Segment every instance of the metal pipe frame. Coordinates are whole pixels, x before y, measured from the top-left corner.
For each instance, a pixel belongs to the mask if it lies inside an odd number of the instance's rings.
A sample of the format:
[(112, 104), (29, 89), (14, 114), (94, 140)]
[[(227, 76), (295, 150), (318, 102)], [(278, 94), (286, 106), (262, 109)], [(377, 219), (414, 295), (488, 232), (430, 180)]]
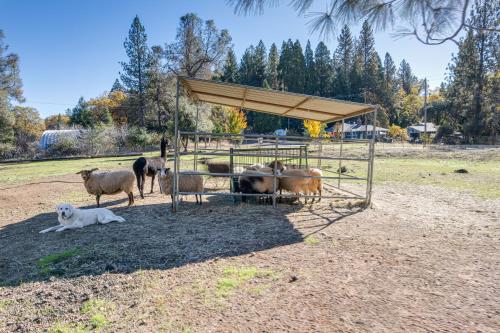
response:
[[(195, 171), (191, 172), (187, 171), (180, 171), (184, 175), (199, 175), (203, 176), (224, 177), (238, 177), (242, 176), (253, 177), (273, 177), (273, 174), (259, 173), (252, 174), (230, 173), (219, 173), (201, 172)], [(311, 179), (338, 179), (340, 176), (302, 176), (280, 175), (276, 175), (277, 178), (288, 178)], [(366, 180), (369, 178), (363, 177), (359, 177), (352, 176), (348, 177), (341, 177), (341, 179), (348, 180)]]
[[(188, 151), (189, 152), (179, 152), (180, 157), (181, 156), (198, 155), (215, 156), (231, 156), (227, 153), (208, 153)], [(234, 154), (234, 156), (243, 157), (274, 157), (274, 154), (267, 154), (263, 155), (255, 154)], [(339, 160), (340, 158), (341, 157), (330, 157), (314, 155), (313, 156), (309, 155), (306, 157), (309, 159), (314, 159), (335, 160)], [(357, 161), (364, 161), (368, 162), (371, 160), (368, 158), (354, 158), (346, 157), (340, 159), (344, 160)]]
[[(273, 197), (274, 194), (270, 194), (260, 193), (256, 194), (246, 193), (238, 193), (216, 192), (178, 192), (178, 195), (211, 195), (228, 196), (263, 197)], [(351, 196), (353, 197), (339, 196), (333, 196), (305, 195), (283, 194), (279, 195), (278, 193), (277, 197), (290, 198), (323, 198), (327, 199), (331, 198), (352, 199), (358, 199), (362, 200), (365, 197)]]
[(174, 163), (173, 186), (173, 204), (172, 202), (173, 208), (173, 212), (177, 212), (178, 200), (178, 179), (179, 165), (180, 159), (178, 150), (180, 134), (178, 129), (179, 115), (179, 107), (180, 89), (180, 85), (179, 78), (177, 78), (176, 87), (176, 106), (174, 120)]
[[(174, 123), (174, 164), (173, 187), (173, 212), (177, 212), (180, 195), (213, 195), (237, 197), (247, 196), (262, 197), (271, 197), (273, 202), (273, 206), (276, 206), (278, 197), (285, 198), (328, 198), (355, 199), (364, 200), (367, 206), (371, 205), (373, 180), (374, 153), (376, 136), (376, 123), (378, 106), (373, 109), (373, 118), (372, 139), (363, 139), (345, 140), (344, 135), (344, 121), (342, 118), (342, 132), (339, 138), (325, 140), (329, 143), (340, 143), (340, 153), (339, 157), (335, 157), (321, 156), (321, 150), (319, 156), (307, 156), (307, 158), (322, 160), (339, 160), (339, 170), (342, 165), (342, 160), (351, 161), (363, 161), (368, 162), (367, 177), (341, 176), (340, 169), (337, 176), (278, 176), (277, 173), (271, 174), (261, 174), (265, 176), (273, 177), (273, 194), (251, 194), (219, 192), (183, 192), (179, 191), (180, 156), (193, 155), (194, 157), (193, 162), (197, 165), (198, 155), (215, 156), (229, 156), (234, 154), (231, 148), (229, 154), (224, 152), (198, 152), (198, 140), (200, 136), (229, 138), (233, 137), (270, 139), (268, 150), (274, 149), (274, 154), (263, 155), (251, 154), (235, 154), (235, 156), (252, 157), (274, 157), (275, 169), (278, 158), (278, 152), (280, 141), (283, 143), (289, 140), (298, 140), (298, 145), (304, 142), (318, 143), (320, 146), (325, 141), (304, 137), (295, 136), (281, 137), (274, 135), (245, 134), (211, 133), (198, 131), (198, 105), (197, 105), (196, 128), (195, 132), (189, 131), (179, 131), (179, 113), (180, 81), (178, 76), (176, 84), (176, 105)], [(338, 179), (338, 188), (330, 184), (324, 184), (349, 194), (353, 196), (329, 196), (309, 195), (277, 194), (278, 182), (278, 177), (291, 178), (334, 179)], [(351, 143), (368, 143), (368, 158), (354, 158), (342, 157), (343, 145)], [(366, 193), (365, 197), (341, 188), (340, 187), (340, 179), (349, 180), (357, 180), (366, 181)], [(182, 136), (195, 136), (195, 141), (194, 152), (180, 152), (179, 148)], [(225, 177), (233, 177), (246, 176), (245, 174), (235, 173), (230, 173), (188, 172), (183, 172), (183, 174), (195, 174), (204, 176)], [(198, 166), (194, 165), (194, 171)], [(274, 140), (274, 147), (271, 146)]]
[[(199, 132), (197, 134), (200, 136), (209, 136), (230, 137), (234, 137), (257, 138), (268, 138), (273, 139), (277, 137), (278, 138), (283, 140), (294, 139), (301, 141), (307, 141), (314, 142), (319, 140), (314, 138), (297, 136), (286, 136), (282, 137), (274, 135), (258, 134), (241, 134), (221, 133)], [(348, 139), (343, 141), (344, 143), (349, 142), (369, 143), (371, 139)], [(179, 131), (181, 135), (188, 135), (195, 136), (196, 132), (190, 131)], [(330, 138), (325, 138), (320, 140), (329, 141), (341, 141), (336, 139)]]

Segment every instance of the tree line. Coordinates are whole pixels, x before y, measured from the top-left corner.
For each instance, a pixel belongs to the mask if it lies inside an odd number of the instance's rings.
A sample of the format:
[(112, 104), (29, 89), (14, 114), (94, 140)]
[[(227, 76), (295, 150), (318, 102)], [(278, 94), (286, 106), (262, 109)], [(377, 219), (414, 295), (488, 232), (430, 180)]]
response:
[[(337, 40), (337, 46), (332, 50), (321, 40), (314, 49), (309, 40), (304, 49), (299, 41), (283, 41), (279, 50), (274, 42), (268, 50), (262, 41), (247, 48), (239, 61), (230, 49), (220, 74), (213, 77), (217, 80), (319, 96), (380, 105), (381, 109), (378, 120), (379, 125), (384, 126), (395, 124), (405, 127), (419, 120), (422, 106), (420, 95), (422, 83), (413, 73), (410, 64), (404, 59), (397, 66), (389, 53), (385, 53), (383, 62), (376, 50), (373, 31), (369, 23), (365, 21), (358, 37), (353, 36), (348, 26), (344, 26)], [(302, 134), (302, 122), (254, 112), (248, 112), (249, 125), (255, 132), (269, 132), (276, 128), (276, 124)], [(362, 121), (362, 117), (358, 117), (357, 121)]]
[[(189, 13), (180, 18), (175, 39), (162, 45), (149, 46), (145, 28), (137, 15), (133, 20), (124, 43), (127, 58), (120, 63), (121, 69), (110, 89), (99, 96), (86, 100), (82, 97), (74, 107), (61, 114), (42, 119), (35, 109), (22, 106), (24, 100), (19, 65), (19, 57), (9, 51), (0, 31), (0, 154), (27, 149), (36, 141), (44, 129), (58, 129), (74, 126), (96, 130), (105, 127), (128, 128), (137, 133), (153, 133), (170, 136), (173, 131), (173, 113), (175, 109), (175, 76), (180, 75), (208, 79), (379, 105), (377, 124), (384, 127), (395, 125), (403, 128), (423, 120), (423, 83), (414, 74), (409, 63), (403, 59), (397, 63), (387, 51), (382, 57), (376, 50), (373, 30), (368, 21), (364, 22), (358, 35), (354, 36), (347, 25), (342, 28), (333, 46), (321, 41), (315, 47), (308, 41), (304, 48), (298, 40), (288, 39), (280, 44), (272, 43), (268, 48), (262, 41), (248, 47), (238, 60), (232, 46), (232, 38), (227, 30), (218, 28), (213, 20), (203, 20), (195, 14)], [(464, 24), (466, 35), (459, 41), (458, 53), (454, 55), (448, 67), (446, 81), (428, 97), (428, 120), (440, 126), (440, 136), (452, 136), (458, 132), (463, 133), (462, 141), (468, 143), (480, 142), (482, 137), (495, 138), (500, 133), (499, 86), (499, 34), (490, 28), (500, 20), (500, 8), (488, 0), (475, 0), (469, 17)], [(244, 110), (215, 107), (204, 104), (195, 105), (185, 96), (180, 97), (180, 127), (186, 130), (221, 131), (237, 132), (244, 129), (258, 133), (267, 133), (279, 128), (286, 128), (300, 135), (304, 134), (304, 124), (300, 121)], [(364, 123), (363, 117), (357, 117), (351, 121)]]

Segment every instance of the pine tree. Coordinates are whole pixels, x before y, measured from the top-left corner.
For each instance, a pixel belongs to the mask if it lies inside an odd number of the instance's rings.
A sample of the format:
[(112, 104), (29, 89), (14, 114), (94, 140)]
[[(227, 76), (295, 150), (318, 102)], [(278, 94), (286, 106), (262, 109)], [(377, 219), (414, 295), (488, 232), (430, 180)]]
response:
[(238, 71), (239, 83), (249, 85), (255, 86), (255, 47), (252, 45), (246, 49), (241, 59), (239, 69)]
[(398, 88), (396, 73), (396, 67), (389, 53), (386, 53), (384, 58), (383, 73), (383, 104), (388, 111), (389, 124), (393, 124), (396, 120), (397, 115), (396, 110), (394, 105)]
[(376, 92), (376, 88), (377, 84), (376, 79), (376, 57), (374, 56), (375, 50), (375, 43), (373, 35), (373, 30), (367, 21), (364, 20), (358, 41), (358, 59), (361, 63), (361, 72), (362, 92), (367, 102), (370, 102), (367, 97), (369, 92), (373, 96)]
[(226, 58), (223, 68), (223, 73), (221, 79), (225, 82), (235, 83), (238, 82), (238, 67), (236, 57), (234, 52), (233, 49), (229, 49)]
[(139, 122), (141, 126), (145, 126), (146, 100), (146, 92), (149, 82), (148, 74), (151, 64), (151, 58), (150, 51), (147, 45), (147, 36), (138, 16), (136, 16), (133, 21), (130, 28), (128, 38), (125, 40), (124, 45), (126, 53), (129, 59), (128, 62), (120, 62), (124, 72), (120, 74), (121, 80), (130, 93), (137, 102), (137, 107)]
[(289, 90), (289, 85), (292, 84), (293, 77), (292, 73), (293, 69), (292, 57), (293, 59), (293, 43), (291, 39), (286, 42), (284, 41), (281, 48), (278, 68), (279, 78), (281, 85), (281, 89), (287, 91)]
[(363, 95), (364, 97), (363, 90), (364, 85), (362, 81), (363, 69), (363, 63), (359, 44), (356, 38), (354, 44), (353, 59), (349, 73), (350, 94), (344, 98), (350, 100), (360, 102), (364, 102)]
[(275, 43), (273, 43), (270, 48), (267, 64), (266, 75), (267, 81), (271, 89), (279, 89), (279, 75), (278, 71), (279, 61), (279, 56), (277, 48)]
[(418, 81), (416, 77), (416, 76), (413, 75), (410, 64), (404, 59), (403, 59), (400, 64), (398, 71), (398, 75), (399, 83), (406, 94), (410, 94), (412, 89), (412, 87), (416, 85)]
[(469, 28), (466, 36), (460, 41), (458, 54), (453, 58), (449, 68), (449, 79), (446, 97), (450, 105), (450, 113), (449, 119), (453, 128), (462, 130), (467, 139), (471, 142), (477, 141), (476, 137), (488, 135), (492, 136), (500, 134), (500, 118), (498, 107), (500, 100), (498, 89), (500, 78), (498, 74), (500, 69), (498, 58), (498, 45), (500, 45), (500, 38), (498, 34), (491, 33), (489, 29), (500, 19), (500, 8), (494, 6), (493, 2), (484, 0), (476, 0), (474, 4), (468, 24)]
[(255, 76), (254, 81), (254, 85), (257, 86), (262, 87), (266, 78), (266, 73), (267, 53), (266, 48), (262, 40), (260, 40), (255, 49), (254, 58), (254, 72), (253, 70)]
[(292, 92), (304, 93), (305, 83), (305, 60), (304, 56), (300, 42), (297, 39), (292, 46), (291, 63), (292, 65), (290, 69), (291, 71), (290, 76), (290, 80), (288, 84), (288, 90)]
[(14, 138), (14, 130), (13, 132), (14, 119), (10, 110), (10, 100), (14, 99), (22, 103), (24, 100), (23, 96), (22, 83), (19, 73), (19, 58), (16, 54), (10, 53), (7, 54), (8, 48), (4, 41), (4, 35), (2, 30), (0, 30), (0, 153), (5, 153), (11, 149)]
[(118, 79), (115, 79), (115, 80), (111, 88), (110, 92), (120, 91), (124, 92), (125, 90), (125, 89)]
[(11, 53), (7, 53), (9, 47), (4, 41), (5, 36), (2, 30), (0, 30), (0, 97), (6, 98), (9, 100), (13, 99), (19, 102), (23, 102), (24, 100), (23, 96), (22, 83), (19, 73), (19, 58), (17, 54)]
[(336, 69), (336, 77), (334, 89), (334, 95), (342, 98), (342, 96), (351, 95), (351, 89), (350, 74), (352, 69), (353, 63), (353, 59), (354, 45), (351, 33), (349, 28), (346, 24), (342, 30), (338, 38), (338, 45), (335, 51), (335, 57), (337, 66)]
[(305, 65), (305, 87), (304, 92), (307, 94), (312, 95), (316, 93), (317, 87), (317, 83), (318, 79), (314, 61), (314, 56), (313, 51), (311, 47), (310, 41), (308, 39), (304, 53)]
[(330, 56), (330, 52), (327, 47), (322, 41), (317, 46), (315, 52), (315, 72), (317, 73), (316, 78), (317, 79), (315, 92), (320, 96), (327, 97), (331, 96), (332, 85), (333, 77), (333, 70), (332, 61)]

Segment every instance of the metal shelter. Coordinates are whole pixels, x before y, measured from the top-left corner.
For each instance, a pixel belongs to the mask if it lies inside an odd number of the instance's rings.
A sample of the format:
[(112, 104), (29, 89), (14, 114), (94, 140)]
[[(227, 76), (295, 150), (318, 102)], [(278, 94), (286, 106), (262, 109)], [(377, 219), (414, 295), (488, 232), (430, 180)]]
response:
[[(174, 124), (175, 137), (174, 142), (174, 182), (173, 186), (174, 212), (177, 208), (179, 195), (196, 194), (192, 192), (180, 192), (178, 183), (180, 168), (180, 157), (189, 154), (193, 155), (195, 163), (198, 155), (221, 156), (230, 156), (231, 152), (223, 153), (199, 153), (197, 144), (200, 136), (220, 136), (226, 138), (236, 137), (245, 138), (263, 138), (272, 142), (275, 149), (273, 157), (277, 160), (278, 156), (278, 145), (283, 138), (273, 135), (237, 134), (218, 134), (198, 132), (197, 127), (194, 132), (179, 131), (179, 98), (182, 88), (189, 98), (196, 102), (204, 102), (218, 105), (222, 105), (280, 116), (305, 120), (307, 119), (327, 123), (340, 121), (360, 115), (372, 113), (372, 120), (375, 125), (378, 106), (315, 96), (229, 83), (177, 76), (176, 105)], [(339, 171), (343, 160), (356, 160), (368, 162), (366, 178), (358, 178), (366, 181), (366, 195), (364, 199), (367, 205), (371, 203), (375, 133), (372, 134), (370, 139), (355, 141), (362, 141), (368, 143), (368, 158), (361, 159), (349, 158), (342, 158), (343, 144), (353, 140), (346, 140), (343, 134), (336, 140), (340, 145), (340, 156), (335, 158), (326, 156), (313, 156), (313, 158), (338, 161)], [(179, 148), (182, 136), (194, 138), (194, 151), (190, 153), (181, 153)], [(242, 174), (215, 174), (207, 172), (196, 172), (196, 174), (211, 176), (234, 177), (240, 176)], [(335, 177), (324, 176), (316, 177), (311, 176), (306, 178), (338, 179), (338, 186), (340, 190), (340, 180), (344, 179), (340, 173)], [(215, 193), (195, 193), (203, 195), (242, 195), (233, 193)], [(276, 175), (274, 175), (274, 192), (272, 196), (274, 206), (276, 203)], [(303, 140), (310, 138), (286, 136), (287, 139)]]

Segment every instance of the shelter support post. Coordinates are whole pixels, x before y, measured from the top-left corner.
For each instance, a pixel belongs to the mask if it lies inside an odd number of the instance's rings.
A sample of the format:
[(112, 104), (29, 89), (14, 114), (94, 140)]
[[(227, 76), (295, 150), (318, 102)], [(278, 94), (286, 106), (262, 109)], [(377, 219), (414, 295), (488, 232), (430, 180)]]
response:
[(173, 184), (173, 198), (172, 196), (173, 201), (172, 205), (173, 209), (173, 213), (177, 211), (178, 199), (178, 181), (179, 161), (180, 163), (179, 156), (179, 131), (178, 127), (179, 109), (180, 85), (179, 78), (177, 78), (176, 89), (176, 106), (174, 118), (174, 161)]
[(273, 182), (273, 195), (272, 197), (273, 207), (276, 207), (277, 203), (277, 199), (276, 201), (277, 195), (277, 187), (278, 189), (277, 182), (277, 166), (278, 150), (279, 140), (277, 135), (275, 138), (275, 141), (274, 163)]
[(196, 154), (193, 157), (193, 170), (197, 170), (198, 164), (198, 149), (199, 137), (198, 133), (199, 113), (199, 104), (197, 101), (196, 106), (196, 112), (195, 127), (194, 150)]
[(378, 106), (376, 106), (373, 112), (373, 118), (372, 137), (369, 144), (369, 150), (368, 173), (367, 178), (366, 201), (366, 205), (370, 207), (372, 194), (373, 177), (373, 173), (374, 155), (376, 135), (376, 122), (377, 116)]
[(341, 126), (341, 130), (337, 132), (339, 133), (340, 131), (340, 140), (339, 159), (338, 172), (339, 176), (338, 181), (338, 188), (340, 189), (341, 184), (340, 174), (341, 176), (342, 161), (343, 145), (344, 127), (344, 119), (342, 119)]

